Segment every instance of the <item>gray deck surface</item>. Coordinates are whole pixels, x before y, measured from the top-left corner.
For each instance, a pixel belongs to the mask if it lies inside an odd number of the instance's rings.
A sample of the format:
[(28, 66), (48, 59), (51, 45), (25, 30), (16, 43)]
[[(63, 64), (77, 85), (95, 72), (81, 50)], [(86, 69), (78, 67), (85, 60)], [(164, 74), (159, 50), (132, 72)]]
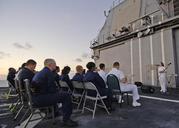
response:
[[(95, 119), (92, 119), (92, 113), (91, 113), (86, 110), (84, 114), (82, 114), (78, 112), (74, 112), (74, 113), (71, 118), (79, 122), (79, 124), (78, 128), (179, 128), (179, 90), (177, 89), (171, 89), (169, 90), (169, 94), (164, 95), (159, 93), (159, 89), (156, 89), (156, 92), (153, 94), (144, 94), (140, 92), (142, 94), (140, 95), (151, 96), (148, 98), (141, 98), (140, 101), (143, 105), (141, 107), (135, 108), (131, 106), (131, 96), (130, 99), (130, 106), (125, 103), (123, 105), (121, 109), (117, 103), (114, 104), (116, 110), (112, 112), (110, 116), (108, 116), (106, 112), (102, 109), (97, 109), (95, 117)], [(15, 128), (16, 125), (17, 127), (17, 123), (20, 118), (19, 117), (17, 121), (13, 121), (13, 116), (14, 115), (9, 112), (8, 105), (4, 105), (8, 103), (14, 102), (14, 99), (10, 100), (8, 100), (4, 99), (2, 95), (7, 89), (5, 88), (0, 88), (1, 95), (0, 98), (0, 124), (5, 127), (1, 127), (4, 128)], [(34, 128), (62, 128), (61, 117), (56, 118), (56, 125), (53, 125), (51, 120), (46, 120), (46, 119), (39, 122)], [(162, 99), (150, 99), (150, 97), (151, 97), (164, 98)], [(171, 101), (161, 101), (167, 99), (173, 100)], [(6, 114), (7, 112), (7, 115), (3, 115), (1, 114)]]

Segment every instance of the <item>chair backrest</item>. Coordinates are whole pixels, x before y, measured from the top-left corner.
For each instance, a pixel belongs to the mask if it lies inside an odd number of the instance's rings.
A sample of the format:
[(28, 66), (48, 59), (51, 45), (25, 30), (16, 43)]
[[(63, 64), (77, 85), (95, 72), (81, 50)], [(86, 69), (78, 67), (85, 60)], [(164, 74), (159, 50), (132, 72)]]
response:
[(15, 87), (18, 92), (19, 90), (19, 83), (17, 79), (15, 79)]
[(7, 80), (9, 87), (12, 88), (14, 87), (10, 81), (8, 80)]
[(84, 89), (84, 85), (83, 82), (76, 81), (72, 81), (72, 82), (74, 89)]
[(108, 88), (112, 89), (113, 90), (117, 90), (121, 91), (120, 86), (119, 79), (114, 75), (113, 74), (109, 74), (107, 77), (107, 82)]
[(26, 98), (25, 94), (26, 96), (25, 92), (25, 89), (23, 88), (24, 86), (22, 83), (22, 81), (15, 79), (15, 86), (20, 98), (20, 99), (23, 104)]
[(30, 83), (28, 79), (26, 79), (24, 80), (25, 86), (25, 88), (28, 99), (28, 104), (31, 110), (32, 110), (32, 97), (30, 87)]
[(91, 90), (98, 91), (95, 85), (91, 82), (85, 82), (84, 84), (84, 88), (87, 90)]
[(96, 96), (100, 96), (100, 94), (98, 90), (95, 85), (91, 82), (84, 82), (84, 87), (86, 91), (87, 96), (89, 91), (93, 91), (96, 92)]
[(61, 81), (59, 81), (61, 87), (64, 88), (69, 88), (68, 84), (64, 81), (59, 80)]

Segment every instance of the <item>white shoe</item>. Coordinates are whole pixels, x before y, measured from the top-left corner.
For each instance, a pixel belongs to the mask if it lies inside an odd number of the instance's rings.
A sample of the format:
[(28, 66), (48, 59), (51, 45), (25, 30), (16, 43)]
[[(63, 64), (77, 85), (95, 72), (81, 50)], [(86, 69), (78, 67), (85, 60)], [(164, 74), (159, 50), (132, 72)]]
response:
[(137, 107), (141, 106), (141, 103), (135, 102), (133, 102), (132, 105), (133, 107)]

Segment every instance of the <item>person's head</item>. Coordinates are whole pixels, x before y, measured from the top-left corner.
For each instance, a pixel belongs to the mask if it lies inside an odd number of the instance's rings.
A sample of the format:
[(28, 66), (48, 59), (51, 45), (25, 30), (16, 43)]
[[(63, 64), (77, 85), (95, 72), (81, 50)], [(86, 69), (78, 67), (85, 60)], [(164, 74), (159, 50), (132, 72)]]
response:
[(99, 66), (100, 70), (105, 70), (105, 64), (101, 63)]
[(59, 66), (56, 66), (55, 72), (58, 73), (60, 72), (60, 70)]
[(20, 68), (24, 68), (26, 65), (26, 63), (23, 63)]
[(113, 68), (119, 69), (120, 67), (120, 63), (118, 62), (114, 62), (113, 64)]
[(12, 67), (11, 66), (8, 70), (8, 73), (11, 74), (16, 74), (16, 69)]
[(35, 60), (31, 59), (30, 59), (26, 62), (25, 67), (32, 71), (34, 71), (36, 67), (36, 63), (37, 64)]
[(69, 66), (65, 66), (62, 71), (62, 75), (68, 75), (70, 72), (71, 68)]
[(161, 62), (161, 66), (164, 66), (164, 64), (165, 63)]
[(95, 71), (96, 67), (95, 63), (93, 62), (88, 62), (86, 66), (86, 68), (90, 71)]
[(52, 71), (56, 70), (56, 63), (54, 59), (48, 58), (44, 60), (44, 66), (48, 68)]
[(82, 74), (83, 74), (84, 69), (83, 68), (81, 65), (77, 65), (76, 68), (76, 72)]

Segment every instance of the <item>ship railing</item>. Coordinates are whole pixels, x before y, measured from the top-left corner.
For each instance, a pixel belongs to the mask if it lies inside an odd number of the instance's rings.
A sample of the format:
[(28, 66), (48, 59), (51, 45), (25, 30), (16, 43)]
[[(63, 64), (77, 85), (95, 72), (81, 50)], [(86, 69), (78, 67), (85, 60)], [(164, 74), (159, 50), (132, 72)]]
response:
[(167, 13), (165, 13), (160, 10), (157, 10), (149, 14), (147, 14), (141, 17), (140, 18), (129, 23), (129, 25), (132, 29), (132, 31), (137, 31), (144, 28), (149, 27), (155, 24), (160, 24), (164, 21), (172, 17), (169, 17), (165, 14)]
[(120, 30), (122, 29), (118, 30), (116, 28), (116, 30), (104, 33), (101, 33), (101, 35), (98, 35), (98, 37), (92, 40), (90, 44), (91, 49), (92, 48), (102, 44), (107, 43), (114, 40), (119, 37), (126, 35), (132, 32), (137, 32), (146, 28), (148, 28), (154, 25), (160, 24), (171, 17), (168, 17), (165, 13), (160, 10), (157, 10), (153, 12), (145, 15), (129, 23), (128, 26), (123, 26), (129, 29), (129, 32), (122, 32), (121, 34)]

